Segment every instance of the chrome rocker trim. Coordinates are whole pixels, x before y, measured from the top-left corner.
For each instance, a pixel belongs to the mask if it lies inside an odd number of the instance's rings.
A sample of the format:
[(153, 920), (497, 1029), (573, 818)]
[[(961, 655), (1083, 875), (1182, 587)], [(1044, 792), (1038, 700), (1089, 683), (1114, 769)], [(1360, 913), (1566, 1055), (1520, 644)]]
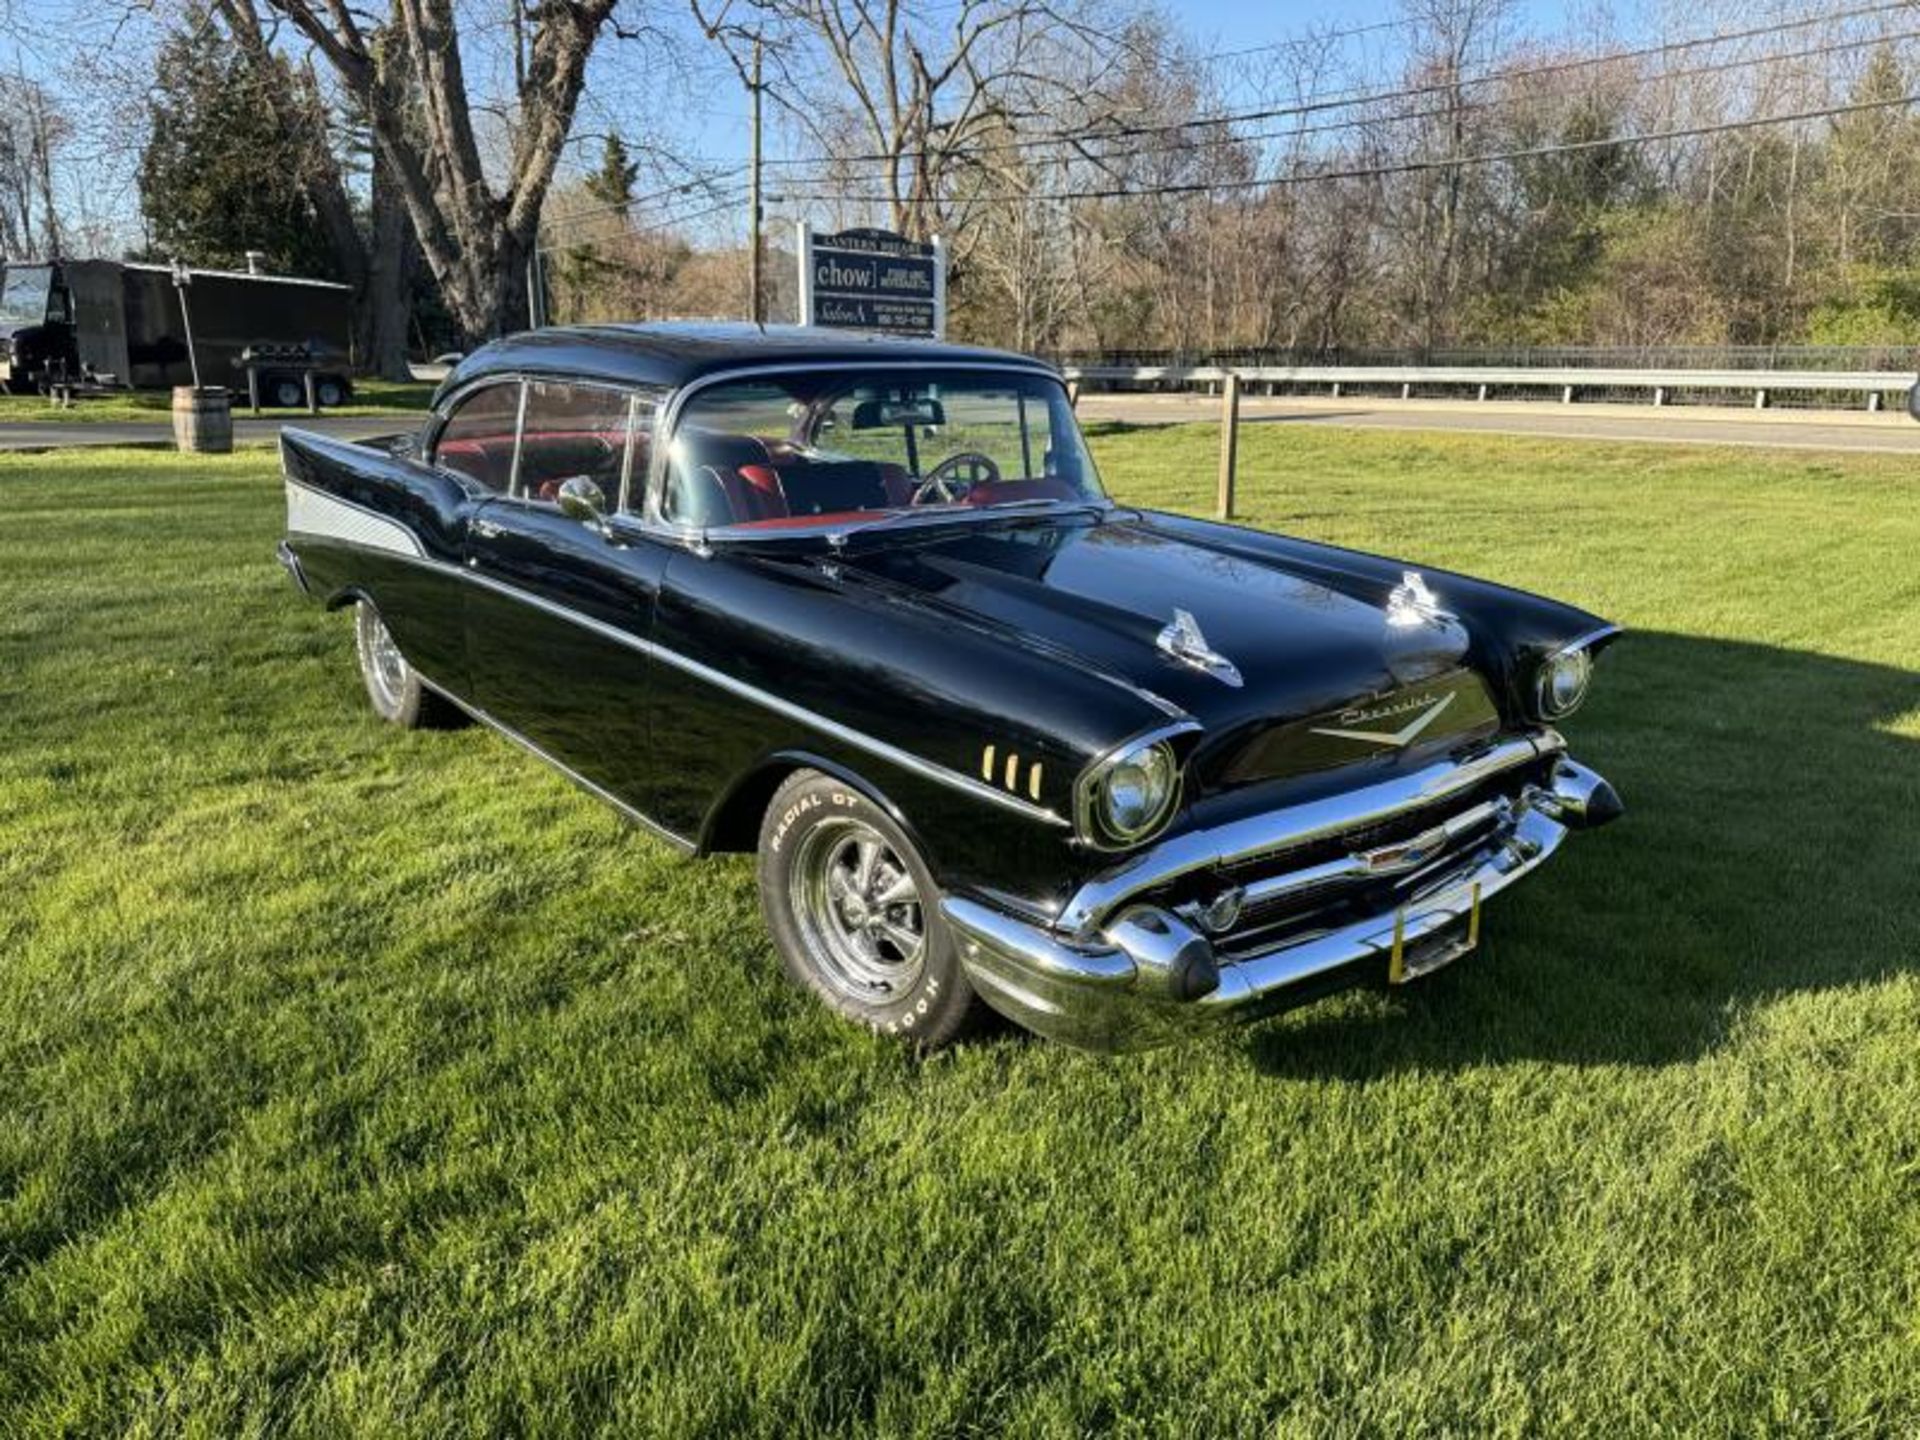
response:
[[(1463, 832), (1495, 819), (1493, 831), (1427, 871), (1405, 904), (1256, 953), (1223, 959), (1201, 928), (1168, 909), (1140, 903), (1110, 913), (1144, 884), (1114, 881), (1111, 905), (1076, 910), (1102, 917), (1094, 933), (1039, 926), (967, 897), (948, 897), (941, 908), (957, 937), (963, 966), (980, 997), (1021, 1025), (1057, 1041), (1106, 1052), (1143, 1049), (1284, 1010), (1339, 984), (1387, 978), (1398, 949), (1408, 977), (1438, 968), (1469, 948), (1479, 905), (1535, 869), (1555, 851), (1571, 829), (1601, 825), (1621, 813), (1619, 797), (1597, 773), (1562, 757), (1542, 786), (1530, 785), (1492, 818), (1471, 810)], [(1281, 825), (1293, 815), (1290, 844), (1369, 824), (1383, 814), (1377, 787), (1328, 802), (1346, 812), (1341, 825), (1317, 805), (1311, 817), (1283, 811), (1212, 832), (1203, 845), (1183, 845), (1181, 836), (1143, 857), (1147, 885), (1197, 868), (1196, 851), (1233, 861), (1282, 848)], [(1475, 763), (1452, 767), (1461, 777), (1438, 794), (1434, 780), (1403, 787), (1416, 797), (1400, 809), (1418, 809), (1447, 793), (1458, 793), (1517, 760), (1488, 770), (1486, 762), (1512, 751), (1511, 742)], [(1220, 842), (1224, 835), (1248, 833), (1258, 824), (1269, 830), (1256, 851), (1235, 853)]]

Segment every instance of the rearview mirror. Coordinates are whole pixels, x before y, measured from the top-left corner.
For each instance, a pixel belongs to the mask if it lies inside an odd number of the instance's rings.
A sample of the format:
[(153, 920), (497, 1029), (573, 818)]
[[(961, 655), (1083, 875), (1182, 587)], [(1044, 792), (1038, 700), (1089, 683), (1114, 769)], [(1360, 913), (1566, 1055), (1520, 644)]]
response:
[(585, 475), (576, 475), (563, 480), (555, 493), (555, 500), (562, 513), (604, 534), (610, 533), (606, 513), (606, 500), (603, 490), (595, 481)]
[(945, 424), (944, 406), (940, 401), (929, 397), (902, 401), (884, 400), (866, 400), (855, 405), (851, 419), (851, 428), (856, 431), (904, 426), (940, 426)]

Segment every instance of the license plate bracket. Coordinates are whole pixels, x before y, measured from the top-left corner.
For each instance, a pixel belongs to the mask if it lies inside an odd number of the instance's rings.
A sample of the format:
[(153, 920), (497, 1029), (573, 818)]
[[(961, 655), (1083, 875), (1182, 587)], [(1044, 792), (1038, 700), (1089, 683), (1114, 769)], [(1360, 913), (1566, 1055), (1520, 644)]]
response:
[(1466, 913), (1420, 934), (1411, 941), (1407, 935), (1408, 916), (1406, 906), (1396, 912), (1388, 970), (1388, 982), (1393, 985), (1407, 984), (1445, 967), (1477, 947), (1480, 929), (1481, 886), (1477, 881), (1470, 888)]

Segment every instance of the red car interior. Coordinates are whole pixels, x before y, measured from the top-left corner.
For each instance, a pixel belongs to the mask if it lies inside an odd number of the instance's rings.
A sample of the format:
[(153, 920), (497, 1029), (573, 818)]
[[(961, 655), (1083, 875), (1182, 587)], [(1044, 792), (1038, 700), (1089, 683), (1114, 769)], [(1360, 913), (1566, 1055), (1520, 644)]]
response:
[[(919, 486), (902, 466), (874, 461), (813, 458), (786, 441), (715, 431), (684, 435), (693, 454), (678, 470), (673, 515), (699, 525), (774, 529), (849, 521), (871, 512), (909, 506)], [(520, 488), (530, 497), (552, 503), (565, 479), (582, 474), (600, 485), (610, 506), (617, 503), (625, 430), (546, 430), (521, 436)], [(511, 477), (514, 437), (510, 431), (500, 435), (467, 435), (444, 439), (435, 452), (438, 463), (467, 474), (493, 490), (505, 492)], [(983, 506), (1027, 499), (1074, 499), (1077, 491), (1067, 481), (1052, 477), (979, 482), (965, 495), (964, 504)], [(644, 476), (648, 460), (647, 437), (640, 436), (633, 473)]]
[[(682, 491), (675, 513), (702, 525), (770, 529), (848, 521), (877, 510), (900, 508), (911, 505), (918, 485), (901, 465), (848, 459), (820, 460), (809, 456), (785, 442), (718, 432), (705, 432), (693, 439), (694, 454), (681, 473)], [(986, 481), (972, 486), (963, 503), (980, 506), (1030, 499), (1074, 500), (1078, 493), (1069, 482), (1052, 478)]]

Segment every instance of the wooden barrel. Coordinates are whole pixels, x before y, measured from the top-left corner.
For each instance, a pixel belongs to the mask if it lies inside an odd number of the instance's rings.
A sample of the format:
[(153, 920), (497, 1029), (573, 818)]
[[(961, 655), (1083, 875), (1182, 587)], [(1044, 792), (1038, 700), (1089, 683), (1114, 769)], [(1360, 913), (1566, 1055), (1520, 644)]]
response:
[(225, 387), (174, 387), (172, 394), (173, 425), (177, 448), (182, 452), (227, 453), (231, 451), (233, 438), (230, 395)]

